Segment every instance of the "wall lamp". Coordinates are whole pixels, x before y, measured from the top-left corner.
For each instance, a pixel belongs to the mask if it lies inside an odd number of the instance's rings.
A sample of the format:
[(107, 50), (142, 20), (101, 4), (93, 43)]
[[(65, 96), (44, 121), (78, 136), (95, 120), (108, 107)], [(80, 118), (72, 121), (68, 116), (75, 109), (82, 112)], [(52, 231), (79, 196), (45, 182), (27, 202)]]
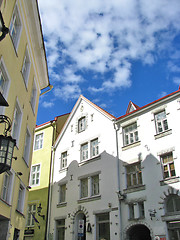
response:
[(39, 216), (43, 218), (43, 221), (45, 219), (45, 215), (41, 215), (42, 207), (41, 206), (41, 202), (37, 208), (37, 210), (38, 216)]
[(122, 193), (120, 192), (122, 191), (118, 191), (117, 193), (119, 200), (125, 200), (126, 198), (126, 194)]
[(6, 35), (9, 31), (9, 30), (5, 25), (2, 15), (1, 10), (0, 13), (0, 33), (1, 31), (0, 41), (4, 39)]
[(11, 122), (10, 118), (4, 115), (0, 115), (0, 123), (4, 123), (5, 124), (4, 135), (0, 135), (0, 174), (6, 171), (11, 169), (12, 160), (13, 156), (14, 147), (16, 144), (16, 140), (11, 137), (12, 136), (7, 136), (7, 132), (10, 132), (12, 123)]
[(152, 221), (152, 218), (156, 216), (156, 212), (157, 213), (155, 209), (151, 210), (152, 209), (147, 210), (149, 211), (149, 215), (150, 215)]

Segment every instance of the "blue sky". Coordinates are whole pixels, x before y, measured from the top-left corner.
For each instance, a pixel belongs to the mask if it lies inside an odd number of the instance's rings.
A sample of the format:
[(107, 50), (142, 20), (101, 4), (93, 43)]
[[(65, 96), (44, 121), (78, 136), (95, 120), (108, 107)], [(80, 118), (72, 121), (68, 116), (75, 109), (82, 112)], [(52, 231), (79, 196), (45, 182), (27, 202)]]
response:
[(142, 106), (178, 89), (180, 82), (180, 1), (178, 0), (108, 0), (93, 0), (89, 1), (81, 0), (38, 0), (46, 49), (50, 82), (54, 87), (52, 91), (40, 97), (37, 124), (43, 123), (53, 119), (57, 116), (71, 112), (71, 111), (79, 96), (81, 94), (116, 117), (125, 114), (128, 104), (130, 100), (139, 106)]

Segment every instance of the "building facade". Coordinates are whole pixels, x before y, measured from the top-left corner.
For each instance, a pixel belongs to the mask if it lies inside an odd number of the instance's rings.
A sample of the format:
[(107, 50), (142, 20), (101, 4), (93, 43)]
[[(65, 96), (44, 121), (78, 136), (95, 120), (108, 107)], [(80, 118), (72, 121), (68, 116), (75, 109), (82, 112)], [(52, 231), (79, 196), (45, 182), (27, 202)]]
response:
[(129, 106), (127, 114), (119, 118), (116, 122), (117, 126), (118, 144), (120, 164), (120, 189), (122, 196), (120, 196), (122, 223), (121, 227), (122, 235), (122, 239), (132, 240), (133, 239), (163, 239), (176, 240), (180, 239), (180, 194), (179, 196), (180, 184), (179, 180), (180, 174), (180, 153), (179, 144), (180, 128), (179, 124), (180, 114), (180, 89), (178, 91), (168, 95), (152, 103), (140, 108), (131, 102)]
[[(49, 186), (52, 167), (51, 159), (52, 159), (51, 153), (51, 149), (65, 122), (69, 114), (65, 114), (57, 117), (53, 120), (38, 126), (36, 126), (35, 133), (33, 152), (31, 169), (30, 176), (30, 182), (29, 184), (31, 188), (29, 192), (27, 213), (25, 234), (24, 236), (24, 240), (29, 240), (34, 239), (32, 240), (46, 239), (46, 235), (48, 216), (48, 207), (49, 203), (48, 201), (50, 192)], [(40, 205), (42, 208), (41, 212), (38, 214), (37, 210)]]
[[(34, 129), (35, 131), (37, 113), (39, 98), (42, 89), (46, 89), (50, 85), (48, 75), (46, 58), (38, 9), (37, 1), (19, 0), (14, 0), (8, 1), (2, 0), (0, 3), (0, 8), (5, 24), (9, 29), (9, 33), (0, 43), (0, 91), (2, 95), (8, 103), (9, 107), (0, 107), (0, 114), (8, 116), (12, 122), (11, 136), (16, 140), (16, 146), (14, 150), (14, 156), (17, 160), (13, 159), (11, 170), (0, 175), (0, 240), (10, 240), (23, 239), (25, 226), (25, 219), (29, 188), (29, 175), (31, 163)], [(0, 128), (2, 134), (4, 127), (1, 122)]]
[(78, 100), (54, 145), (53, 154), (54, 169), (51, 187), (48, 233), (48, 239), (61, 240), (105, 240), (139, 240), (143, 239), (150, 240), (180, 240), (180, 185), (179, 181), (180, 173), (180, 157), (179, 142), (180, 128), (179, 124), (180, 114), (180, 89), (164, 97), (142, 107), (130, 102), (126, 114), (120, 117), (116, 118), (104, 111), (82, 96)]

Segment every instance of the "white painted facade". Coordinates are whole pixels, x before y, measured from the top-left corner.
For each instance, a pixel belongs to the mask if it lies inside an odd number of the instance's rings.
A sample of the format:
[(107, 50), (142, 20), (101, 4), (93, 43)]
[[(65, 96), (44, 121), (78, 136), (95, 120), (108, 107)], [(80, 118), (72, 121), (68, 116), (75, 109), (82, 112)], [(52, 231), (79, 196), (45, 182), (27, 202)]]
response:
[[(179, 194), (180, 184), (179, 180), (180, 172), (180, 150), (179, 146), (180, 126), (179, 122), (180, 116), (180, 92), (178, 91), (158, 101), (137, 110), (117, 120), (118, 130), (118, 144), (120, 164), (120, 185), (121, 193), (125, 194), (125, 198), (121, 202), (122, 223), (121, 227), (123, 235), (123, 239), (137, 239), (132, 235), (139, 231), (138, 224), (140, 224), (143, 229), (142, 231), (150, 231), (151, 239), (176, 240), (180, 239), (180, 212), (180, 207), (176, 206), (178, 211), (173, 210), (168, 213), (167, 204), (171, 197), (177, 197), (176, 205), (180, 205), (180, 199)], [(127, 172), (128, 166), (138, 163), (141, 165), (142, 183), (133, 185), (128, 187)], [(138, 140), (133, 143), (126, 146), (123, 140), (125, 127), (137, 122)], [(163, 166), (162, 157), (172, 153), (173, 163), (170, 168), (175, 168), (174, 176), (168, 177), (163, 174), (164, 170)], [(168, 128), (160, 133), (157, 133), (155, 115), (165, 110)], [(144, 215), (140, 216), (139, 202), (144, 204)], [(178, 228), (173, 230), (175, 233), (168, 233), (168, 227), (169, 222), (172, 227)], [(132, 218), (132, 207), (134, 210), (134, 215)], [(174, 238), (169, 235), (174, 234)], [(149, 228), (145, 230), (144, 226)]]
[[(179, 178), (180, 174), (180, 150), (179, 145), (180, 127), (179, 123), (180, 115), (180, 90), (141, 108), (131, 103), (128, 108), (129, 113), (117, 119), (92, 103), (84, 97), (80, 96), (54, 146), (52, 163), (54, 168), (50, 198), (51, 206), (50, 206), (48, 231), (49, 239), (59, 240), (111, 240), (139, 240), (143, 239), (176, 240), (180, 239), (180, 196), (179, 192), (180, 186)], [(84, 152), (87, 159), (81, 160), (81, 148), (83, 144), (88, 144), (88, 150)], [(92, 157), (92, 140), (99, 140), (94, 145), (99, 147), (95, 149), (96, 155)], [(79, 127), (80, 121), (84, 118), (85, 122)], [(86, 228), (82, 238), (83, 224)], [(157, 129), (156, 121), (160, 122)]]
[[(111, 239), (119, 239), (119, 215), (118, 211), (117, 180), (117, 164), (116, 141), (113, 117), (109, 114), (98, 107), (82, 96), (81, 95), (70, 115), (55, 145), (54, 160), (54, 173), (51, 199), (50, 228), (50, 239), (62, 239), (58, 235), (58, 224), (65, 224), (65, 235), (64, 239), (73, 240), (78, 239), (78, 230), (79, 220), (85, 220), (86, 235), (86, 239), (97, 239), (96, 224), (96, 216), (103, 213), (106, 218), (109, 217), (110, 229)], [(81, 145), (86, 143), (88, 143), (88, 159), (82, 162), (81, 155)], [(98, 138), (98, 154), (94, 157), (91, 156), (91, 141)], [(81, 182), (84, 178), (88, 181), (88, 194), (84, 197), (81, 196)], [(99, 176), (99, 188), (94, 195), (93, 193), (92, 186), (93, 176)], [(67, 168), (61, 169), (62, 153), (67, 152)], [(85, 116), (85, 129), (79, 133), (78, 126), (78, 121)], [(66, 197), (64, 201), (60, 199), (61, 192), (60, 187), (65, 184), (66, 186)]]

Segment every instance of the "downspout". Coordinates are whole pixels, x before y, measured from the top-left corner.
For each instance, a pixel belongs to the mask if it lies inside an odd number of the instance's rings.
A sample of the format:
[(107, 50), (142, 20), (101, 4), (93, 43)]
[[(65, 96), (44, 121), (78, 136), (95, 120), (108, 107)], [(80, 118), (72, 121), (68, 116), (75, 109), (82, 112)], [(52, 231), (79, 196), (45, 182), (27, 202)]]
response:
[(45, 236), (45, 240), (47, 239), (48, 240), (49, 238), (49, 231), (50, 223), (51, 207), (50, 209), (51, 201), (51, 186), (53, 175), (53, 171), (54, 155), (53, 147), (55, 135), (55, 126), (53, 125), (54, 121), (50, 121), (51, 123), (52, 128), (53, 126), (53, 133), (51, 149), (51, 153), (50, 170), (49, 178), (48, 195), (47, 210), (46, 217), (47, 215), (46, 220)]
[(116, 156), (117, 160), (117, 193), (118, 201), (119, 217), (119, 232), (120, 240), (123, 240), (122, 229), (122, 221), (121, 206), (121, 201), (119, 197), (120, 192), (121, 194), (120, 187), (120, 176), (119, 165), (120, 167), (119, 160), (119, 155), (118, 140), (118, 132), (119, 128), (114, 119), (114, 126), (116, 137), (116, 146), (117, 158)]

